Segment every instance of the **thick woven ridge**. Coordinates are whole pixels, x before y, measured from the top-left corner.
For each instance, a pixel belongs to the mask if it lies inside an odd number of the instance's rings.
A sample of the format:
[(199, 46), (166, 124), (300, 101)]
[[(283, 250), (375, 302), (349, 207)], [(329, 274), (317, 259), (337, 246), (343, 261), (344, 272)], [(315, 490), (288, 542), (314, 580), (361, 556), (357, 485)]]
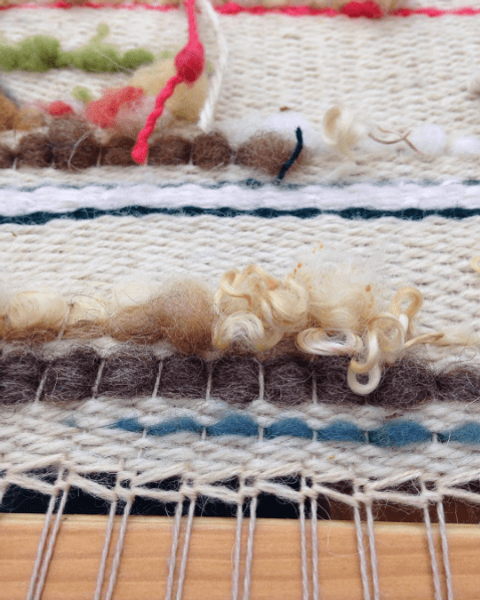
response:
[(379, 387), (367, 395), (359, 396), (350, 389), (347, 382), (348, 357), (321, 357), (314, 359), (297, 356), (280, 356), (261, 362), (256, 358), (245, 356), (226, 356), (216, 360), (206, 361), (197, 356), (173, 355), (158, 359), (151, 349), (120, 346), (104, 358), (91, 347), (77, 347), (64, 355), (49, 359), (38, 352), (10, 351), (0, 361), (0, 404), (15, 405), (37, 401), (54, 402), (63, 405), (87, 400), (96, 395), (126, 399), (148, 396), (155, 392), (165, 397), (188, 400), (194, 398), (213, 397), (233, 406), (247, 406), (261, 397), (266, 401), (281, 406), (296, 406), (314, 401), (323, 403), (379, 406), (407, 410), (434, 400), (474, 403), (480, 401), (480, 372), (467, 363), (443, 372), (417, 362), (403, 360), (385, 369)]

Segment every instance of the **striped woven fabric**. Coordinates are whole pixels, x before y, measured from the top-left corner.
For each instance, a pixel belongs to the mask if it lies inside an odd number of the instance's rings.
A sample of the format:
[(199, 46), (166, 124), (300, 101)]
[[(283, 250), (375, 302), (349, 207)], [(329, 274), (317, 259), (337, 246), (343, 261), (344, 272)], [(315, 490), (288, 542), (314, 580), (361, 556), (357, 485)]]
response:
[[(169, 105), (151, 141), (148, 165), (135, 165), (130, 157), (137, 131), (129, 129), (136, 113), (105, 129), (88, 121), (89, 103), (129, 84), (133, 69), (96, 72), (94, 67), (40, 69), (34, 61), (8, 70), (2, 62), (0, 110), (0, 237), (2, 354), (0, 358), (0, 500), (8, 511), (25, 490), (49, 497), (46, 528), (65, 511), (78, 491), (109, 503), (111, 521), (120, 505), (126, 522), (139, 499), (176, 507), (177, 536), (184, 502), (194, 507), (200, 496), (230, 506), (241, 526), (245, 506), (253, 523), (265, 493), (310, 510), (326, 498), (352, 508), (359, 537), (360, 599), (388, 597), (376, 570), (372, 502), (390, 502), (423, 511), (428, 543), (432, 538), (429, 505), (436, 505), (442, 529), (443, 571), (432, 551), (432, 599), (467, 600), (456, 588), (449, 560), (443, 503), (446, 497), (479, 503), (480, 470), (480, 277), (474, 259), (480, 255), (480, 0), (442, 0), (399, 2), (279, 2), (211, 4), (204, 0), (198, 6), (198, 30), (206, 55), (206, 91), (198, 118), (186, 123)], [(365, 350), (376, 319), (390, 319), (382, 348), (401, 336), (401, 349), (378, 363), (379, 381), (368, 394), (358, 394), (348, 378), (352, 365), (365, 359), (361, 350), (344, 351), (346, 330), (326, 332), (342, 346), (335, 356), (303, 351), (298, 336), (304, 329), (324, 326), (309, 314), (298, 328), (278, 303), (261, 323), (263, 335), (283, 323), (278, 343), (255, 348), (214, 343), (220, 314), (218, 297), (228, 273), (255, 265), (268, 275), (272, 294), (314, 260), (319, 287), (324, 273), (338, 270), (332, 310), (346, 305), (350, 281), (343, 273), (359, 273), (377, 293), (379, 317), (365, 319), (367, 329), (354, 332)], [(64, 54), (86, 47), (105, 23), (109, 33), (101, 39), (121, 53), (141, 49), (169, 61), (188, 39), (185, 9), (160, 2), (114, 3), (14, 2), (0, 7), (0, 54), (15, 51), (31, 58), (34, 35), (55, 38)], [(186, 352), (175, 343), (183, 326), (174, 315), (169, 326), (152, 321), (151, 329), (167, 333), (148, 340), (111, 332), (117, 313), (155, 304), (165, 288), (192, 277), (210, 290), (208, 343), (198, 351)], [(42, 537), (27, 599), (41, 598), (51, 556)], [(415, 288), (423, 298), (423, 307), (409, 320), (403, 307), (392, 309), (397, 291)], [(158, 157), (170, 134), (186, 143), (173, 162)], [(314, 573), (304, 572), (303, 599), (322, 597)], [(104, 325), (90, 334), (67, 335), (74, 314), (82, 309), (76, 324)], [(232, 598), (239, 599), (239, 556), (233, 560)], [(366, 515), (371, 556), (367, 562), (362, 533), (362, 515)], [(250, 597), (252, 551), (245, 573), (244, 600)], [(95, 600), (100, 599), (107, 555), (103, 556)], [(354, 375), (358, 385), (366, 385), (372, 366)], [(118, 560), (105, 599), (114, 598)], [(247, 298), (252, 313), (256, 298), (242, 290), (231, 298)], [(18, 126), (17, 115), (34, 115), (34, 124)], [(58, 102), (72, 113), (53, 114)], [(194, 311), (189, 297), (183, 315)], [(12, 589), (8, 600), (24, 597)]]

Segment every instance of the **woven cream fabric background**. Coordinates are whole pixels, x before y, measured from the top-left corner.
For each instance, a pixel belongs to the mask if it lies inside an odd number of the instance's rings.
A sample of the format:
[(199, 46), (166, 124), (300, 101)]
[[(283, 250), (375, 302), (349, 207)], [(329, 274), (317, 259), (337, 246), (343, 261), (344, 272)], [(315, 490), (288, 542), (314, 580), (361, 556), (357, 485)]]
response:
[[(380, 20), (275, 15), (257, 16), (242, 14), (218, 17), (229, 47), (229, 60), (217, 109), (217, 123), (243, 118), (256, 111), (269, 115), (285, 107), (298, 111), (320, 132), (324, 113), (333, 105), (340, 104), (358, 114), (367, 124), (405, 131), (425, 123), (440, 125), (449, 136), (480, 135), (480, 99), (472, 97), (466, 89), (477, 72), (480, 43), (478, 32), (480, 16), (446, 16), (431, 18), (426, 16), (390, 17)], [(140, 10), (110, 10), (13, 9), (1, 13), (0, 30), (9, 42), (18, 41), (32, 32), (47, 34), (55, 33), (65, 49), (77, 48), (86, 43), (95, 32), (98, 23), (107, 22), (112, 30), (108, 40), (124, 49), (141, 46), (156, 52), (179, 49), (186, 35), (186, 20), (183, 10), (163, 12)], [(366, 146), (354, 155), (354, 162), (342, 156), (317, 156), (308, 170), (291, 180), (304, 183), (351, 179), (425, 178), (434, 179), (449, 177), (475, 178), (477, 158), (468, 156), (415, 156), (407, 147), (374, 149)], [(67, 99), (76, 85), (83, 85), (98, 95), (107, 87), (120, 85), (127, 79), (121, 75), (93, 74), (63, 70), (44, 73), (6, 73), (1, 79), (23, 101)], [(154, 174), (148, 171), (142, 174), (133, 170), (102, 170), (101, 174), (46, 174), (48, 180), (59, 182), (110, 181), (120, 176), (130, 181), (139, 181), (143, 178), (190, 181), (245, 178), (247, 170), (232, 168), (207, 174), (188, 167), (175, 170), (162, 169)], [(0, 173), (0, 182), (18, 185), (37, 185), (42, 179), (31, 173)], [(203, 21), (201, 32), (210, 62), (217, 57), (211, 29)]]

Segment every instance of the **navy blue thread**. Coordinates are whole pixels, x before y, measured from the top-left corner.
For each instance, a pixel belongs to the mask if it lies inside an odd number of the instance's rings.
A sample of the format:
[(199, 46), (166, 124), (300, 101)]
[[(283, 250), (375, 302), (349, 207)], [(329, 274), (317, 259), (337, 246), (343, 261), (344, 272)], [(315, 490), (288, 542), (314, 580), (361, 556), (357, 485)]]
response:
[(295, 131), (297, 141), (296, 146), (292, 154), (288, 160), (283, 164), (277, 177), (274, 182), (274, 184), (278, 185), (281, 183), (288, 171), (293, 165), (300, 155), (303, 149), (303, 136), (301, 128), (297, 126), (296, 133)]
[(371, 209), (355, 207), (339, 210), (326, 210), (315, 208), (302, 208), (291, 210), (284, 210), (269, 208), (262, 208), (251, 210), (243, 210), (230, 207), (222, 207), (214, 209), (191, 206), (186, 206), (179, 208), (154, 208), (135, 205), (116, 209), (81, 208), (71, 212), (49, 212), (43, 211), (31, 213), (26, 215), (8, 216), (0, 216), (0, 225), (44, 225), (55, 219), (67, 219), (80, 221), (91, 220), (105, 216), (122, 217), (128, 216), (137, 218), (157, 214), (176, 216), (189, 216), (193, 217), (206, 215), (222, 218), (232, 218), (240, 216), (252, 216), (264, 219), (273, 219), (287, 216), (302, 219), (314, 218), (324, 214), (331, 215), (336, 215), (346, 220), (372, 220), (388, 217), (411, 221), (419, 221), (431, 216), (437, 216), (454, 220), (461, 220), (480, 215), (480, 208), (470, 209), (457, 207), (446, 209), (431, 209), (425, 210), (412, 208), (394, 211)]

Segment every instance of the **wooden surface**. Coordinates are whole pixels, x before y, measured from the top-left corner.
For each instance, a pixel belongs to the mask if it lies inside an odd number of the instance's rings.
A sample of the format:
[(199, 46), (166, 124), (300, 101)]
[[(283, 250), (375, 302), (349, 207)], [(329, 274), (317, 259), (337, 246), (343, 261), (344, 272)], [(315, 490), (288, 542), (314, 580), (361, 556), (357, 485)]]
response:
[[(64, 516), (42, 600), (92, 600), (106, 525), (106, 516)], [(130, 517), (114, 600), (156, 600), (164, 598), (171, 538), (171, 520), (163, 517)], [(428, 600), (433, 597), (430, 563), (423, 524), (375, 524), (382, 598), (392, 600)], [(253, 571), (252, 600), (301, 600), (300, 532), (298, 520), (258, 520), (255, 539)], [(195, 518), (183, 600), (226, 600), (230, 597), (233, 548), (235, 536), (235, 519)], [(320, 583), (324, 600), (361, 600), (362, 595), (354, 524), (347, 522), (322, 521), (318, 523)], [(40, 515), (0, 515), (0, 600), (25, 599), (44, 517)], [(478, 600), (480, 585), (480, 527), (469, 525), (448, 525), (455, 596), (460, 600)], [(245, 521), (243, 547), (245, 551), (248, 521)], [(113, 542), (120, 525), (117, 520)], [(435, 539), (439, 542), (438, 532), (434, 527)], [(440, 545), (437, 554), (441, 563)]]

